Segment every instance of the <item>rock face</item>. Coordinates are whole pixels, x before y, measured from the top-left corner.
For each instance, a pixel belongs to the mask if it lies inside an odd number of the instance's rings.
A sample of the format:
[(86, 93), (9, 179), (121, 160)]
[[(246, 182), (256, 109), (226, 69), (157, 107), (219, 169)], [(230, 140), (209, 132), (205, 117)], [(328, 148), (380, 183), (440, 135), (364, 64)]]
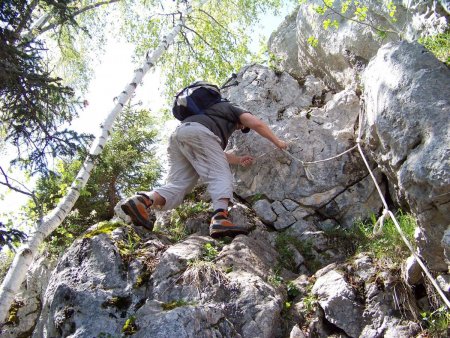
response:
[[(362, 69), (382, 45), (390, 41), (398, 41), (401, 34), (405, 38), (411, 40), (423, 35), (431, 35), (445, 31), (448, 23), (448, 18), (443, 5), (431, 2), (409, 5), (413, 8), (405, 8), (406, 4), (401, 1), (393, 1), (396, 8), (395, 21), (390, 17), (389, 10), (385, 7), (373, 2), (368, 2), (369, 9), (364, 24), (359, 24), (333, 12), (329, 8), (324, 15), (320, 15), (314, 10), (314, 6), (323, 6), (323, 2), (319, 0), (303, 2), (297, 12), (290, 15), (287, 19), (271, 37), (269, 44), (270, 50), (280, 59), (279, 64), (281, 70), (286, 71), (298, 78), (303, 78), (308, 75), (313, 75), (322, 79), (330, 88), (339, 89), (345, 88), (355, 80), (355, 71)], [(332, 28), (324, 29), (322, 23), (328, 19), (337, 21), (339, 25), (338, 29)], [(382, 39), (368, 23), (375, 27), (384, 27), (388, 34)], [(339, 13), (345, 1), (333, 1), (333, 6)], [(318, 45), (314, 47), (307, 41), (311, 37), (318, 38)], [(345, 16), (352, 17), (355, 10), (351, 5)], [(292, 39), (295, 33), (296, 40)], [(362, 1), (361, 7), (366, 3)]]
[(28, 271), (26, 280), (17, 297), (13, 307), (17, 307), (17, 314), (13, 325), (7, 325), (1, 332), (1, 336), (5, 338), (13, 338), (23, 336), (29, 337), (34, 330), (42, 309), (42, 299), (43, 299), (53, 270), (56, 264), (55, 260), (45, 256), (40, 256), (33, 264)]
[[(275, 274), (274, 269), (278, 255), (270, 243), (271, 234), (261, 228), (255, 230), (251, 236), (238, 236), (230, 244), (214, 241), (209, 237), (194, 235), (172, 246), (164, 235), (154, 235), (144, 232), (142, 238), (129, 226), (118, 224), (114, 232), (88, 235), (76, 241), (60, 260), (50, 279), (43, 301), (41, 314), (32, 337), (88, 337), (115, 336), (122, 332), (135, 337), (272, 337), (277, 336), (283, 297), (282, 290), (270, 283), (270, 276)], [(214, 248), (214, 263), (210, 256), (206, 256), (205, 248)], [(127, 247), (129, 238), (133, 238), (135, 248)]]
[(366, 131), (365, 141), (372, 156), (386, 175), (394, 189), (394, 193), (403, 205), (407, 205), (417, 218), (420, 228), (420, 233), (417, 239), (421, 255), (425, 258), (431, 269), (439, 271), (447, 271), (450, 261), (444, 262), (444, 248), (441, 243), (450, 221), (450, 151), (449, 147), (450, 141), (449, 119), (450, 113), (450, 70), (420, 45), (403, 42), (396, 44), (387, 44), (380, 49), (377, 55), (369, 64), (363, 75), (362, 83), (365, 89)]
[[(410, 305), (414, 307), (414, 303), (409, 303), (412, 298), (407, 287), (402, 286), (401, 279), (387, 271), (378, 271), (369, 257), (360, 254), (355, 260), (351, 267), (346, 265), (327, 267), (315, 274), (317, 278), (311, 291), (317, 296), (320, 305), (324, 312), (324, 318), (341, 329), (350, 337), (414, 337), (421, 330), (416, 320), (403, 320), (391, 309), (403, 307), (402, 311), (411, 311)], [(395, 292), (402, 301), (397, 304), (393, 304)], [(376, 274), (382, 276), (380, 280), (374, 278)]]
[(270, 142), (253, 132), (246, 134), (235, 133), (229, 144), (230, 148), (238, 154), (250, 154), (256, 157), (256, 163), (249, 168), (233, 167), (236, 180), (236, 191), (239, 196), (246, 198), (262, 195), (267, 200), (263, 206), (260, 216), (278, 229), (286, 228), (308, 217), (330, 218), (337, 221), (344, 226), (350, 226), (357, 219), (379, 211), (381, 207), (374, 185), (368, 177), (365, 167), (356, 151), (326, 162), (303, 165), (302, 162), (322, 160), (335, 156), (354, 146), (356, 124), (360, 108), (360, 99), (352, 88), (335, 94), (329, 93), (321, 80), (308, 76), (302, 86), (294, 78), (285, 73), (279, 74), (263, 66), (253, 65), (240, 72), (237, 78), (239, 85), (228, 89), (227, 97), (268, 123), (279, 136), (290, 143), (288, 154), (276, 149)]
[[(368, 256), (357, 257), (351, 265), (327, 265), (326, 261), (341, 260), (338, 246), (333, 246), (331, 239), (310, 224), (302, 230), (312, 245), (302, 256), (292, 244), (280, 246), (278, 233), (270, 230), (244, 205), (236, 204), (231, 212), (235, 221), (248, 226), (252, 231), (249, 236), (239, 235), (231, 241), (215, 240), (202, 234), (206, 225), (201, 221), (191, 229), (194, 233), (177, 242), (164, 234), (164, 223), (159, 224), (158, 233), (150, 233), (119, 221), (93, 226), (64, 253), (53, 270), (42, 259), (35, 263), (33, 271), (48, 271), (48, 282), (43, 281), (39, 306), (24, 297), (15, 326), (12, 322), (2, 328), (2, 337), (107, 337), (111, 336), (150, 337), (285, 337), (290, 333), (296, 337), (328, 337), (343, 331), (349, 337), (378, 337), (382, 334), (398, 337), (409, 337), (418, 331), (418, 325), (410, 321), (412, 314), (404, 313), (400, 318), (398, 310), (405, 311), (404, 307), (395, 303), (393, 295), (403, 297), (405, 290), (398, 288), (399, 279), (388, 271), (380, 271)], [(316, 297), (313, 306), (318, 310), (313, 314), (306, 307), (309, 297)], [(197, 214), (198, 220), (208, 220), (209, 213), (205, 211)], [(311, 269), (312, 261), (317, 261), (315, 268)], [(28, 310), (34, 310), (33, 316), (29, 316)], [(287, 264), (288, 257), (295, 264)], [(320, 267), (324, 268), (312, 275)]]

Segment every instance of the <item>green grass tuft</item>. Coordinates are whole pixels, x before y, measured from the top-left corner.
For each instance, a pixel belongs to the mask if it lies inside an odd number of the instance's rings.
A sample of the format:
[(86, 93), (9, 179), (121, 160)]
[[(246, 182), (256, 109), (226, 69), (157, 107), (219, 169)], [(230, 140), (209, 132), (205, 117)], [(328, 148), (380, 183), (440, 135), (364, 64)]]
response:
[(448, 66), (450, 66), (450, 29), (449, 31), (425, 38), (421, 38), (417, 41), (423, 45), (441, 61), (445, 63)]
[[(357, 241), (357, 248), (356, 253), (363, 252), (371, 252), (378, 260), (387, 261), (395, 265), (399, 265), (411, 254), (407, 246), (402, 239), (394, 223), (391, 219), (385, 220), (384, 223), (381, 234), (377, 235), (373, 234), (373, 229), (376, 221), (373, 216), (371, 222), (357, 222), (352, 230), (353, 236)], [(417, 225), (415, 220), (411, 215), (400, 212), (395, 216), (405, 236), (412, 245), (414, 242), (414, 232)]]
[(101, 222), (97, 224), (97, 227), (93, 230), (89, 232), (87, 232), (84, 236), (84, 238), (93, 238), (93, 237), (103, 233), (108, 234), (120, 227), (125, 225), (124, 223), (120, 222), (110, 222), (104, 221), (106, 222)]

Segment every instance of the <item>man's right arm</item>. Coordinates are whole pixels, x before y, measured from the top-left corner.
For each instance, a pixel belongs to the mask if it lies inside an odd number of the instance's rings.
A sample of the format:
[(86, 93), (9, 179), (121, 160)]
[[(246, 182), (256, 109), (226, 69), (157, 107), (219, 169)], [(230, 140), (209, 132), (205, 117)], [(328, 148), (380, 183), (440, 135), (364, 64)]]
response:
[(276, 136), (265, 122), (264, 122), (250, 113), (244, 113), (239, 116), (241, 122), (244, 126), (256, 131), (260, 135), (271, 141), (276, 146), (281, 149), (287, 149), (287, 143)]

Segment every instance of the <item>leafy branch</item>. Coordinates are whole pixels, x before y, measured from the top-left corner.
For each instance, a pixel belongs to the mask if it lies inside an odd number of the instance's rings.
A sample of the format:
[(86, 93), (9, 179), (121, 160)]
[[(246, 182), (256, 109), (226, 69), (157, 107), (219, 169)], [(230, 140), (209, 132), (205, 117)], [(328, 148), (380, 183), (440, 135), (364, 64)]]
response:
[[(77, 16), (87, 11), (95, 9), (104, 5), (108, 5), (119, 1), (121, 0), (110, 0), (106, 1), (100, 1), (100, 2), (88, 5), (73, 12), (70, 19), (72, 21)], [(49, 30), (53, 29), (57, 26), (62, 25), (68, 21), (70, 20), (66, 17), (65, 19), (60, 21), (49, 24), (48, 25), (38, 29), (38, 36)]]
[[(395, 34), (401, 37), (401, 33), (400, 31), (377, 27), (372, 22), (367, 22), (367, 15), (369, 11), (369, 7), (361, 5), (359, 1), (354, 1), (355, 8), (353, 17), (345, 15), (348, 11), (353, 1), (351, 0), (347, 0), (342, 3), (341, 11), (336, 10), (333, 6), (334, 0), (322, 0), (323, 6), (315, 6), (314, 9), (317, 14), (324, 16), (328, 9), (332, 13), (337, 15), (347, 21), (353, 22), (370, 28), (376, 32), (376, 34), (383, 38), (389, 33)], [(395, 15), (397, 7), (391, 1), (386, 4), (386, 8), (387, 8), (392, 21), (396, 21)], [(324, 20), (322, 24), (324, 29), (326, 30), (331, 27), (338, 28), (339, 24), (336, 20), (332, 20), (329, 18)], [(309, 44), (315, 48), (318, 44), (318, 39), (312, 36), (308, 40)]]
[[(189, 27), (185, 25), (183, 25), (184, 28), (192, 32), (202, 41), (213, 51), (221, 56), (222, 59), (226, 61), (225, 62), (229, 64), (229, 66), (232, 66), (231, 62), (223, 55), (223, 53), (212, 46), (209, 42), (204, 39), (204, 37), (194, 30)], [(187, 36), (185, 36), (186, 38), (187, 40)], [(187, 43), (189, 42), (187, 41), (186, 41)]]

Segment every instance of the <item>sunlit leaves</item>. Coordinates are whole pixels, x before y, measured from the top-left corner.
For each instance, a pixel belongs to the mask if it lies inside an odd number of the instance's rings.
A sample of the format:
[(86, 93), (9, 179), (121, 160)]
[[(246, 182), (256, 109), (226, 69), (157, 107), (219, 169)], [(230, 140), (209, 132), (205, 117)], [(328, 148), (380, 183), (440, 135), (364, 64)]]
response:
[(345, 0), (347, 1), (343, 1), (341, 7), (341, 14), (345, 14), (348, 10), (352, 2), (352, 0)]
[[(397, 7), (392, 0), (381, 5), (372, 3), (367, 0), (345, 0), (341, 1), (340, 6), (334, 3), (334, 0), (322, 0), (322, 6), (317, 5), (313, 5), (312, 8), (314, 12), (323, 17), (322, 26), (326, 31), (331, 28), (338, 29), (341, 22), (345, 21), (350, 22), (358, 23), (371, 28), (376, 35), (382, 39), (386, 37), (388, 32), (400, 34), (401, 33), (392, 30), (392, 24), (396, 22), (396, 17)], [(389, 28), (376, 26), (374, 23), (367, 19), (370, 12), (373, 14), (384, 16), (388, 20), (390, 25)], [(307, 42), (311, 45), (315, 44), (314, 39)], [(339, 16), (339, 21), (335, 18)], [(377, 10), (382, 12), (378, 13), (377, 14)]]
[(323, 21), (323, 28), (326, 30), (330, 28), (335, 28), (336, 30), (339, 26), (337, 20), (336, 20), (327, 19)]
[[(165, 96), (171, 101), (173, 95), (183, 87), (194, 80), (203, 79), (220, 85), (233, 73), (251, 60), (251, 54), (248, 47), (252, 34), (249, 28), (256, 22), (259, 14), (271, 10), (275, 11), (282, 5), (280, 0), (261, 1), (251, 0), (222, 1), (210, 0), (201, 8), (195, 8), (196, 2), (192, 3), (195, 9), (186, 19), (184, 27), (172, 46), (166, 52), (159, 64), (163, 71), (165, 86)], [(178, 11), (167, 3), (164, 7), (156, 4), (151, 9), (147, 8), (136, 14), (141, 19), (128, 22), (124, 19), (124, 31), (129, 41), (136, 45), (136, 61), (142, 60), (146, 51), (151, 50), (157, 45), (163, 34), (172, 28), (174, 23), (179, 17)], [(127, 4), (128, 10), (136, 11), (138, 7), (135, 3), (132, 7)], [(178, 3), (180, 9), (185, 5), (182, 1)]]
[(364, 21), (366, 19), (367, 15), (368, 8), (367, 6), (363, 6), (359, 7), (358, 5), (360, 4), (357, 2), (355, 2), (356, 7), (357, 6), (354, 13), (354, 18), (355, 18), (360, 21)]
[(389, 12), (389, 16), (390, 16), (393, 22), (396, 22), (395, 13), (396, 15), (397, 8), (393, 1), (389, 1), (387, 4), (387, 8)]
[(319, 42), (317, 38), (313, 36), (311, 36), (307, 39), (307, 43), (313, 47), (314, 47), (314, 48), (318, 46), (318, 42)]
[(319, 6), (315, 5), (317, 6), (313, 6), (313, 10), (318, 14), (320, 15), (324, 15), (326, 11), (326, 7), (324, 6)]

